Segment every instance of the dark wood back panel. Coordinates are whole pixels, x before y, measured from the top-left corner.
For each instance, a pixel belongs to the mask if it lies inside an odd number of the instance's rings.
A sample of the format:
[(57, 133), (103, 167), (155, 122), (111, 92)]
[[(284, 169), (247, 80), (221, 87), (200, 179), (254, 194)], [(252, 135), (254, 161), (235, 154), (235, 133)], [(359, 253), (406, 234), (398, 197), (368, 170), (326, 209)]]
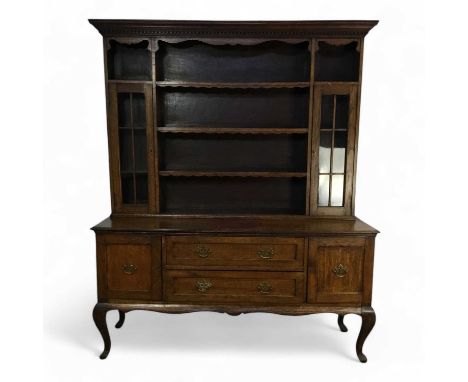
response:
[(158, 81), (225, 82), (266, 82), (309, 81), (310, 57), (308, 50), (308, 41), (292, 44), (287, 42), (271, 41), (255, 45), (214, 45), (194, 40), (176, 43), (158, 42), (157, 63), (158, 70), (157, 75)]
[(260, 177), (221, 177), (189, 176), (177, 177), (169, 176), (161, 179), (161, 193), (162, 197), (160, 207), (162, 213), (177, 214), (228, 214), (232, 215), (247, 214), (305, 214), (305, 196), (306, 182), (305, 178), (287, 177), (283, 178), (277, 177), (268, 178)]
[(189, 171), (193, 170), (208, 171), (269, 171), (306, 172), (307, 166), (307, 136), (303, 134), (273, 134), (269, 135), (239, 134), (220, 135), (216, 134), (161, 134), (159, 138), (160, 150), (160, 170), (182, 170)]
[(306, 89), (235, 89), (165, 88), (160, 90), (158, 100), (159, 104), (158, 125), (182, 127), (191, 126), (224, 127), (253, 128), (307, 128), (308, 104), (308, 93)]

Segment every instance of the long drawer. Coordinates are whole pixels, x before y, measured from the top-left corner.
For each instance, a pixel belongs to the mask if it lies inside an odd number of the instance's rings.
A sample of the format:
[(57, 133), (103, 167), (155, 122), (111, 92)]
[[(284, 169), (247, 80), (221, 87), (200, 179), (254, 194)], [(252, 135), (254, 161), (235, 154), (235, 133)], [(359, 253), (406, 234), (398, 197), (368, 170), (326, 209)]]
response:
[(224, 303), (228, 302), (247, 303), (276, 303), (280, 304), (301, 303), (305, 301), (304, 273), (300, 272), (261, 272), (253, 271), (247, 272), (225, 271), (188, 271), (175, 270), (164, 272), (165, 301), (172, 302), (219, 302)]
[(305, 238), (259, 237), (237, 237), (183, 236), (168, 236), (163, 238), (163, 249), (165, 265), (179, 269), (225, 269), (268, 270), (299, 271), (304, 270), (304, 250)]

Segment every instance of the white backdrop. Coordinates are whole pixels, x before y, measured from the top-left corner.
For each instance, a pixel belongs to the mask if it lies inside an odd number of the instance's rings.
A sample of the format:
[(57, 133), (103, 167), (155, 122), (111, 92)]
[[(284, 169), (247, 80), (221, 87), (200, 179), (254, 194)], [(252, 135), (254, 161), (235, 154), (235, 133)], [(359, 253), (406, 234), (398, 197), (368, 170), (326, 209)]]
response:
[[(2, 349), (8, 354), (2, 380), (32, 380), (41, 375), (45, 381), (247, 381), (324, 380), (372, 381), (419, 380), (442, 376), (451, 380), (464, 371), (466, 296), (467, 251), (462, 242), (466, 235), (467, 155), (467, 80), (466, 25), (460, 2), (360, 1), (257, 1), (253, 0), (219, 1), (83, 1), (14, 2), (2, 10), (1, 96), (1, 132), (0, 145), (2, 220)], [(107, 361), (98, 360), (103, 345), (90, 314), (96, 299), (94, 236), (89, 228), (110, 214), (110, 207), (102, 47), (101, 35), (87, 22), (88, 18), (207, 19), (219, 20), (377, 19), (381, 22), (366, 36), (356, 203), (356, 215), (383, 232), (377, 237), (373, 305), (377, 314), (377, 324), (364, 346), (369, 362), (360, 365), (353, 350), (361, 320), (356, 316), (346, 316), (349, 333), (339, 333), (335, 315), (292, 317), (256, 314), (233, 317), (209, 312), (175, 316), (141, 312), (130, 313), (122, 330), (112, 328), (118, 316), (113, 312), (108, 315), (113, 347)]]

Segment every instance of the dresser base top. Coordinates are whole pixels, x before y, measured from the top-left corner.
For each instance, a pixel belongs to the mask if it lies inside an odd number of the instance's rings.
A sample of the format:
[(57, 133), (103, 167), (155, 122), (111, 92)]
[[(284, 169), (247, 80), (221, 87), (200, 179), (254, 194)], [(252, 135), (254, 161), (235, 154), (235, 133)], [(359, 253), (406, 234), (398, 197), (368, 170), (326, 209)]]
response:
[(299, 216), (295, 217), (288, 216), (258, 217), (211, 217), (167, 216), (135, 217), (114, 217), (110, 216), (92, 228), (95, 232), (128, 232), (159, 233), (163, 234), (174, 233), (224, 234), (291, 235), (376, 235), (379, 231), (357, 218), (315, 218)]

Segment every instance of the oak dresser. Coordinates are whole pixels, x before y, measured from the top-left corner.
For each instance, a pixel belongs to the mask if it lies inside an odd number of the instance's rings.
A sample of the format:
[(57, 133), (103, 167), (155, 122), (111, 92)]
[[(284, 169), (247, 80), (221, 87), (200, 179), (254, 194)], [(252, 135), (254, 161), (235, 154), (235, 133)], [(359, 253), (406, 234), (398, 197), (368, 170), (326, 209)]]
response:
[(375, 229), (354, 216), (358, 132), (364, 37), (377, 21), (212, 22), (206, 21), (112, 20), (89, 20), (103, 35), (112, 215), (93, 228), (96, 235), (98, 300), (93, 312), (94, 321), (104, 340), (103, 360), (108, 356), (111, 344), (106, 318), (108, 310), (118, 310), (120, 319), (115, 327), (122, 327), (127, 311), (138, 310), (172, 313), (211, 311), (236, 315), (253, 311), (292, 315), (336, 312), (340, 331), (347, 331), (342, 318), (348, 313), (362, 316), (362, 326), (355, 346), (360, 362), (367, 362), (362, 347), (375, 322), (375, 313), (371, 306)]

